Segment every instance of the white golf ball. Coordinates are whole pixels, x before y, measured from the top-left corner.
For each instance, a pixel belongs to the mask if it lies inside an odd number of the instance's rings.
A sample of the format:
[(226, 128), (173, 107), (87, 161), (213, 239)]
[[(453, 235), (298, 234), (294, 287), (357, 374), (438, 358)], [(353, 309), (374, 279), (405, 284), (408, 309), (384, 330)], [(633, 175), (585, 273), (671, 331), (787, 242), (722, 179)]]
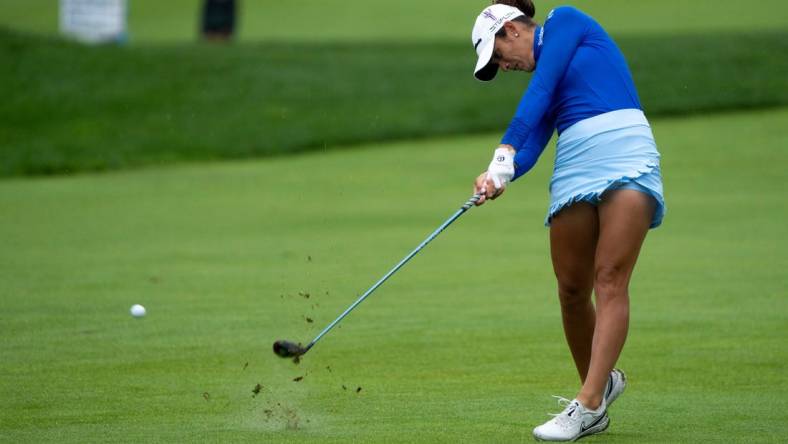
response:
[(134, 304), (130, 309), (130, 311), (131, 315), (137, 318), (144, 317), (146, 313), (146, 310), (144, 306), (138, 304)]

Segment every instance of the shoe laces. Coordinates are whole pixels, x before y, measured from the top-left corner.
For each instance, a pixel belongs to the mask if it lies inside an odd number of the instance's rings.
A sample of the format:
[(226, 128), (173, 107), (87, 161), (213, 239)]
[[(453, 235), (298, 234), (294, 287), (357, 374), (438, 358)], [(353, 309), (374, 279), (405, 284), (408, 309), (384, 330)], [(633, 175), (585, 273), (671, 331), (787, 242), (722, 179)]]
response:
[(562, 412), (548, 415), (553, 416), (556, 424), (566, 429), (576, 422), (579, 416), (574, 414), (580, 406), (571, 400), (559, 396), (551, 395), (556, 399), (558, 404), (564, 408)]
[[(560, 396), (552, 395), (553, 398), (555, 398), (558, 404), (565, 409), (570, 405), (572, 401), (566, 398)], [(562, 413), (559, 413), (555, 414), (550, 414), (548, 415), (557, 416), (561, 414)]]

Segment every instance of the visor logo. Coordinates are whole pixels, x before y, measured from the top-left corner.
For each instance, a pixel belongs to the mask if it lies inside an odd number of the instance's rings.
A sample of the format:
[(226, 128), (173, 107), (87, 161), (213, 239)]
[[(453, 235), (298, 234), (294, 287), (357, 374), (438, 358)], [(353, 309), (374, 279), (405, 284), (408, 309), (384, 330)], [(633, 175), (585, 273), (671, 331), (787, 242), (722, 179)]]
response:
[(516, 10), (515, 11), (511, 11), (507, 13), (501, 18), (496, 18), (493, 14), (486, 10), (482, 15), (493, 20), (493, 23), (488, 30), (488, 32), (495, 32), (500, 29), (504, 22), (508, 20), (513, 17), (518, 16), (523, 14)]

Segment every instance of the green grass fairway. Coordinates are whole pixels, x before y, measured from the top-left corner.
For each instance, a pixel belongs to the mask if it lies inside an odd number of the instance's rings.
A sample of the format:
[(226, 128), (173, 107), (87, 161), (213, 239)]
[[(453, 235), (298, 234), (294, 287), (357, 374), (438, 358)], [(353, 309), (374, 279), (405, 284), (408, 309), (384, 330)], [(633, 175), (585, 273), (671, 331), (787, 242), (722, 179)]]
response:
[[(578, 384), (562, 335), (543, 219), (552, 149), (535, 170), (497, 201), (466, 214), (355, 311), (297, 365), (273, 356), (270, 344), (279, 337), (307, 341), (444, 220), (469, 196), (471, 179), (486, 165), (498, 134), (388, 145), (250, 162), (195, 165), (68, 177), (0, 181), (0, 333), (0, 442), (529, 442), (532, 428), (560, 409), (549, 395), (573, 396)], [(785, 170), (788, 159), (788, 109), (655, 121), (655, 132), (661, 148), (669, 209), (664, 226), (650, 233), (633, 280), (631, 335), (620, 364), (629, 374), (630, 388), (611, 410), (610, 431), (586, 442), (785, 442), (788, 404), (788, 245), (788, 200)], [(149, 315), (135, 320), (127, 312), (133, 303), (145, 304)]]
[[(267, 40), (305, 41), (309, 42), (375, 40), (411, 41), (446, 40), (469, 42), (470, 29), (475, 16), (488, 1), (482, 0), (399, 0), (394, 2), (304, 0), (296, 2), (240, 1), (242, 13), (239, 18), (239, 38), (246, 41)], [(788, 28), (788, 9), (782, 0), (762, 0), (749, 4), (731, 0), (637, 0), (577, 0), (570, 2), (555, 0), (545, 1), (537, 0), (537, 18), (541, 20), (552, 7), (569, 3), (594, 15), (613, 34), (661, 34), (775, 30)], [(132, 42), (158, 42), (189, 41), (196, 39), (201, 0), (129, 0), (129, 26)], [(0, 25), (27, 31), (51, 34), (58, 31), (58, 9), (56, 0), (0, 0)]]

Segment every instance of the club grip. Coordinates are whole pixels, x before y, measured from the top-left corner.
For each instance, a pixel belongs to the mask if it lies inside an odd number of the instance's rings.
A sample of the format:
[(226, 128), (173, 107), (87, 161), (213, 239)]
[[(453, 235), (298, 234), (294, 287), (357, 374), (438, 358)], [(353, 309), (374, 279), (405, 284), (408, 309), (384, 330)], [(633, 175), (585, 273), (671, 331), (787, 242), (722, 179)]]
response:
[(481, 194), (476, 193), (461, 207), (465, 210), (468, 210), (480, 200)]

